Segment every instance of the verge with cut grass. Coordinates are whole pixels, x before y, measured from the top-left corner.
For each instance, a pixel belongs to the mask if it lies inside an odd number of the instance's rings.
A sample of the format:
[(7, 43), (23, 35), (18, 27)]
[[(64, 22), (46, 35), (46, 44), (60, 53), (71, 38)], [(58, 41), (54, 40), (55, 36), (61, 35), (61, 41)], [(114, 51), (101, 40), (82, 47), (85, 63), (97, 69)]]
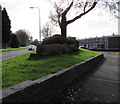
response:
[(0, 52), (4, 52), (17, 50), (26, 49), (29, 47), (20, 47), (18, 48), (12, 48), (0, 49)]
[(10, 59), (2, 61), (2, 85), (3, 89), (8, 87), (19, 83), (23, 81), (30, 80), (34, 80), (40, 78), (49, 74), (52, 74), (57, 72), (63, 69), (67, 68), (83, 61), (87, 59), (95, 56), (100, 54), (101, 53), (91, 51), (89, 50), (84, 49), (80, 49), (79, 53), (74, 53), (58, 55), (52, 56), (42, 57), (39, 59), (34, 60), (36, 59), (31, 60), (29, 59), (30, 53), (35, 53), (35, 51), (33, 52), (26, 53), (22, 55), (20, 55)]

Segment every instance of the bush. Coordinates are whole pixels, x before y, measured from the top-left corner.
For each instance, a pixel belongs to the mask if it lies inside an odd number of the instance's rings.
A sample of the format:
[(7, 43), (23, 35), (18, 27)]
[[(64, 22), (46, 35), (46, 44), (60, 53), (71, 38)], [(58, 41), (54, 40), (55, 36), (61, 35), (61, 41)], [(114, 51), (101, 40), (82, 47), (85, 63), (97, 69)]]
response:
[(77, 48), (78, 47), (79, 49), (79, 41), (75, 40), (76, 39), (62, 37), (61, 35), (55, 35), (51, 37), (44, 40), (42, 44), (44, 45), (55, 44), (65, 44), (66, 43), (70, 45), (75, 44)]
[(36, 39), (30, 44), (37, 46), (39, 43), (40, 42)]
[(61, 54), (73, 52), (77, 52), (78, 50), (77, 46), (74, 44), (70, 45), (66, 43), (64, 44), (57, 44), (43, 45), (38, 45), (37, 48), (36, 52), (38, 56), (39, 54), (39, 56), (50, 55)]
[(51, 44), (49, 45), (39, 45), (37, 46), (37, 50), (36, 51), (38, 55), (53, 55), (58, 54), (69, 53), (70, 51), (70, 49), (67, 45), (63, 44)]
[(13, 34), (11, 38), (10, 47), (13, 48), (19, 48), (19, 40), (15, 34)]
[(60, 54), (73, 52), (77, 52), (79, 47), (79, 42), (74, 38), (67, 38), (63, 37), (60, 35), (55, 35), (51, 37), (46, 39), (42, 42), (42, 44), (37, 46), (37, 50), (36, 51), (38, 55), (49, 55)]

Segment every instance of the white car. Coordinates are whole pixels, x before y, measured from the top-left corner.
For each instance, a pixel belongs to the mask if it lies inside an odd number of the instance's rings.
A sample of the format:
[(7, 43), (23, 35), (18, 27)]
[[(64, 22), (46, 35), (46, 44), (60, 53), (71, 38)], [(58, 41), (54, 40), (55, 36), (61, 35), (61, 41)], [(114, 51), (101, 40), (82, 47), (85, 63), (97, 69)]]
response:
[(33, 50), (35, 50), (35, 46), (33, 45), (29, 45), (28, 47), (28, 51)]

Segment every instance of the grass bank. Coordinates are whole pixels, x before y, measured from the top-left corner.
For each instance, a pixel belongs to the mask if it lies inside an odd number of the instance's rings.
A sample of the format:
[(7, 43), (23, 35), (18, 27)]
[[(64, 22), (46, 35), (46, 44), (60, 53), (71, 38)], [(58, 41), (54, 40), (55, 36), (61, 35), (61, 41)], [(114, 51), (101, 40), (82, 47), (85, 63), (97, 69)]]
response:
[(40, 59), (34, 60), (28, 60), (30, 53), (26, 53), (22, 55), (6, 60), (2, 62), (2, 80), (3, 81), (2, 84), (3, 88), (5, 88), (16, 84), (23, 81), (28, 80), (34, 80), (49, 74), (57, 72), (63, 69), (71, 66), (77, 63), (79, 63), (87, 59), (97, 55), (101, 53), (90, 51), (91, 50), (81, 49), (80, 50), (79, 54), (77, 53), (66, 54), (53, 56), (45, 57), (44, 57)]
[(17, 50), (26, 49), (29, 47), (20, 47), (18, 48), (12, 48), (0, 49), (0, 52), (4, 52)]

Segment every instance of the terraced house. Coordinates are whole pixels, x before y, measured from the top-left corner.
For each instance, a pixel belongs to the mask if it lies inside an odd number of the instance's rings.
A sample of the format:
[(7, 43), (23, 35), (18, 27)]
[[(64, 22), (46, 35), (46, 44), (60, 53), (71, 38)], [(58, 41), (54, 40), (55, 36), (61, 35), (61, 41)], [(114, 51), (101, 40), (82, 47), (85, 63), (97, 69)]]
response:
[(99, 37), (90, 38), (80, 39), (79, 41), (80, 47), (87, 48), (87, 49), (100, 50), (115, 50), (120, 51), (120, 35), (116, 35), (112, 34), (114, 35)]

